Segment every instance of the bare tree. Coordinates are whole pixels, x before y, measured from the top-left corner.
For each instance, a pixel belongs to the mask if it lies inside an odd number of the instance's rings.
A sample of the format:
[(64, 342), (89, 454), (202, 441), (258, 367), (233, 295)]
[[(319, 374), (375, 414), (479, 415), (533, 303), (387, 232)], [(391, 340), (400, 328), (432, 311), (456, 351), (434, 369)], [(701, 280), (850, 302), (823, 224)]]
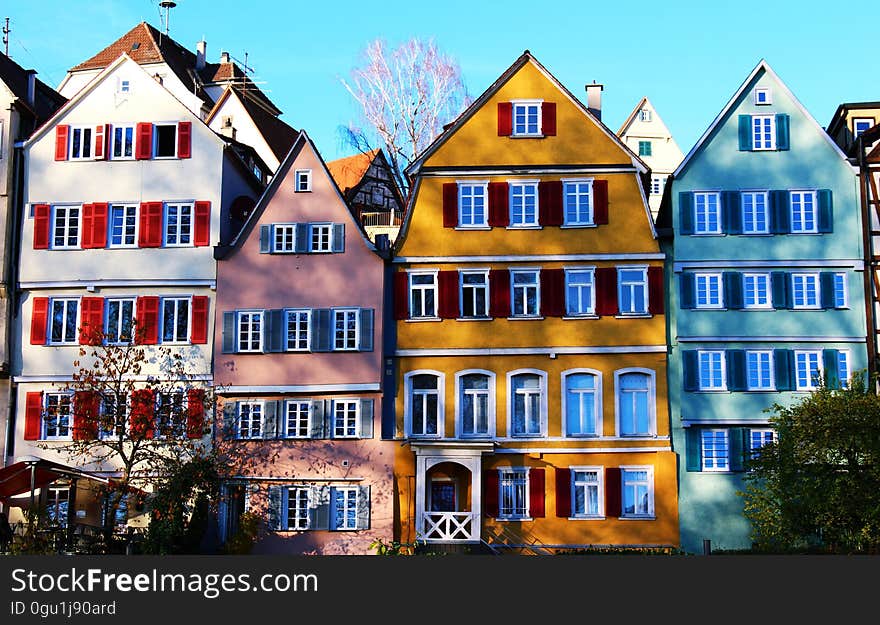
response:
[(341, 79), (342, 83), (360, 106), (364, 128), (352, 123), (343, 130), (344, 138), (355, 148), (365, 152), (371, 148), (383, 147), (396, 178), (396, 182), (405, 196), (409, 187), (404, 171), (443, 129), (443, 125), (453, 121), (470, 102), (460, 69), (456, 61), (439, 50), (433, 40), (413, 38), (391, 50), (382, 38), (370, 42), (363, 51), (362, 64), (351, 70), (350, 80)]

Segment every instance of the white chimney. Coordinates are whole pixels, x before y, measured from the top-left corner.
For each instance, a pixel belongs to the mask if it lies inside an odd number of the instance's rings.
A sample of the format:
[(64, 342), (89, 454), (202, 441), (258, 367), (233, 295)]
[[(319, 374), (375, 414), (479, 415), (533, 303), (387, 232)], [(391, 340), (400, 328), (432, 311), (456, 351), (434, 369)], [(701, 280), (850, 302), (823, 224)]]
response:
[(587, 96), (587, 106), (590, 112), (598, 118), (601, 122), (601, 93), (605, 86), (594, 81), (592, 84), (585, 85)]
[(197, 42), (196, 49), (196, 62), (195, 69), (200, 70), (204, 69), (206, 62), (206, 48), (207, 44), (205, 40), (203, 39)]
[(225, 52), (221, 52), (220, 58), (220, 62), (223, 63), (229, 63), (230, 61), (229, 53), (224, 51)]
[(35, 104), (36, 71), (32, 69), (27, 70), (28, 79), (27, 90), (27, 101), (30, 106), (34, 106)]

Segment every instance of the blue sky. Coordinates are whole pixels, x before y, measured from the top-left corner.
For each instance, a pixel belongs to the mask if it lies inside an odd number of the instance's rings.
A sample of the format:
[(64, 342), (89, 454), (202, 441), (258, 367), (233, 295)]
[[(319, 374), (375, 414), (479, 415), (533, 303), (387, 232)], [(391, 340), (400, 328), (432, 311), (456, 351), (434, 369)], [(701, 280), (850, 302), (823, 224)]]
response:
[[(643, 95), (649, 96), (685, 154), (761, 58), (765, 58), (822, 126), (826, 126), (839, 103), (880, 99), (877, 85), (874, 37), (862, 31), (880, 20), (880, 3), (862, 3), (839, 10), (824, 2), (808, 0), (717, 2), (596, 2), (560, 0), (554, 3), (514, 0), (499, 2), (448, 0), (431, 4), (397, 1), (278, 2), (265, 0), (178, 0), (170, 18), (170, 36), (191, 49), (202, 36), (207, 40), (209, 61), (216, 62), (223, 50), (255, 67), (254, 78), (284, 112), (283, 119), (295, 127), (307, 129), (327, 161), (352, 152), (339, 138), (338, 128), (357, 116), (355, 106), (340, 81), (358, 61), (365, 43), (380, 36), (393, 45), (414, 36), (434, 39), (440, 48), (458, 60), (471, 96), (478, 96), (527, 48), (573, 93), (585, 100), (584, 85), (594, 80), (604, 84), (603, 121), (615, 132)], [(162, 29), (157, 0), (6, 0), (0, 18), (10, 17), (9, 53), (20, 65), (38, 70), (40, 79), (56, 87), (68, 68), (95, 54), (143, 19)]]

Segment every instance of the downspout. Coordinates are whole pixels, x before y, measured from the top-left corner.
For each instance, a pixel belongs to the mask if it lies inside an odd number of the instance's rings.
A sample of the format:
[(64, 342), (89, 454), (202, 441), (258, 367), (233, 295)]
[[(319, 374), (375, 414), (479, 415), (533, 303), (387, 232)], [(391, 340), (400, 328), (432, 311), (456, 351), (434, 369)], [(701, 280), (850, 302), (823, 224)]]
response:
[(857, 139), (860, 196), (862, 212), (862, 224), (864, 264), (864, 294), (867, 332), (868, 378), (869, 385), (877, 371), (877, 365), (876, 361), (877, 353), (877, 332), (874, 308), (874, 289), (873, 285), (875, 271), (873, 259), (873, 248), (872, 223), (868, 188), (871, 172), (865, 160), (863, 135), (859, 135)]

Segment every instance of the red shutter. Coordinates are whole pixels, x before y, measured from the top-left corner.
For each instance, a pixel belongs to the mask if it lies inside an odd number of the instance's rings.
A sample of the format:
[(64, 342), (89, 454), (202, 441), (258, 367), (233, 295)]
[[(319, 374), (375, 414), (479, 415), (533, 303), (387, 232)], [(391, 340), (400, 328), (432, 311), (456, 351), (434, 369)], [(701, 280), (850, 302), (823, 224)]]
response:
[(34, 249), (48, 249), (50, 238), (50, 216), (51, 210), (49, 204), (37, 204), (33, 206), (34, 214), (34, 232), (33, 245)]
[(505, 318), (510, 316), (510, 272), (506, 269), (493, 269), (489, 271), (490, 301), (490, 317), (496, 317)]
[(556, 516), (562, 518), (567, 518), (571, 516), (571, 484), (570, 469), (566, 468), (555, 468), (555, 478), (556, 486), (555, 490), (556, 502)]
[(649, 313), (654, 314), (664, 314), (664, 272), (663, 267), (657, 266), (652, 266), (648, 268), (648, 285), (649, 307)]
[(104, 145), (104, 159), (110, 159), (111, 150), (112, 124), (104, 124), (104, 134), (105, 138)]
[(82, 223), (81, 246), (84, 249), (89, 249), (93, 247), (93, 204), (82, 204)]
[(497, 109), (498, 112), (497, 127), (498, 136), (510, 136), (512, 133), (512, 103), (508, 102), (499, 102)]
[(533, 518), (541, 518), (545, 517), (545, 470), (542, 468), (531, 468), (529, 472), (529, 515)]
[(438, 272), (438, 284), (440, 297), (438, 310), (440, 318), (447, 319), (456, 319), (459, 315), (459, 280), (457, 271), (454, 270), (450, 271), (442, 271)]
[(153, 437), (153, 431), (155, 408), (153, 391), (150, 389), (139, 389), (131, 392), (131, 399), (130, 436), (135, 439), (144, 438), (148, 439)]
[(593, 195), (594, 223), (598, 225), (609, 224), (608, 197), (608, 184), (607, 180), (594, 180), (592, 185)]
[(163, 206), (161, 202), (143, 202), (140, 207), (139, 240), (139, 247), (162, 247), (162, 214)]
[(622, 488), (621, 479), (621, 472), (620, 468), (614, 467), (608, 467), (605, 471), (605, 488), (606, 508), (605, 513), (606, 517), (620, 517), (622, 512), (621, 503), (621, 492)]
[(409, 287), (408, 282), (408, 276), (407, 272), (403, 270), (399, 270), (394, 275), (394, 289), (393, 293), (394, 299), (394, 311), (396, 320), (404, 320), (408, 318), (409, 307), (408, 294)]
[(49, 298), (45, 297), (33, 297), (32, 314), (32, 320), (30, 338), (30, 344), (35, 345), (45, 345), (47, 341), (47, 332), (48, 318)]
[(484, 514), (489, 517), (497, 517), (499, 514), (499, 475), (497, 470), (493, 469), (489, 469), (484, 472), (484, 485), (483, 500)]
[(565, 289), (564, 285), (565, 279), (564, 269), (542, 269), (540, 273), (541, 297), (541, 314), (546, 317), (549, 316), (560, 317), (564, 316), (565, 310), (565, 303), (564, 299)]
[(192, 316), (191, 323), (191, 344), (207, 344), (208, 334), (208, 321), (209, 299), (207, 296), (193, 296), (191, 312)]
[(105, 248), (107, 244), (108, 219), (109, 207), (108, 203), (92, 203), (92, 227), (91, 242), (93, 248)]
[(42, 392), (28, 392), (26, 395), (25, 420), (24, 440), (34, 441), (40, 439), (41, 430), (42, 408), (43, 403), (42, 396)]
[(155, 296), (143, 296), (137, 298), (136, 305), (137, 309), (136, 320), (136, 342), (139, 344), (158, 344), (159, 297)]
[(204, 403), (205, 391), (202, 389), (189, 389), (187, 400), (187, 418), (186, 425), (187, 437), (191, 439), (197, 439), (202, 438), (204, 431), (204, 416), (205, 410)]
[(100, 403), (100, 396), (95, 391), (77, 391), (74, 395), (74, 403), (73, 440), (92, 440), (97, 438)]
[(152, 139), (153, 127), (152, 123), (142, 123), (137, 123), (136, 130), (136, 138), (135, 155), (137, 160), (146, 160), (152, 158)]
[(177, 151), (177, 156), (182, 159), (191, 157), (191, 134), (192, 126), (191, 122), (186, 121), (178, 122)]
[(604, 315), (615, 315), (619, 313), (617, 297), (617, 272), (616, 268), (611, 267), (609, 268), (598, 268), (595, 273), (596, 287), (596, 314), (601, 316)]
[(193, 238), (195, 246), (208, 246), (210, 243), (210, 231), (211, 201), (196, 201), (194, 211), (194, 236)]
[(504, 182), (490, 182), (488, 185), (488, 225), (492, 227), (505, 227), (509, 225), (509, 196), (508, 183)]
[(62, 161), (67, 160), (68, 150), (69, 125), (60, 125), (56, 127), (56, 135), (55, 158), (56, 161)]
[(79, 343), (83, 345), (100, 345), (103, 340), (103, 323), (104, 301), (102, 297), (83, 297), (80, 302), (81, 310), (81, 325), (79, 331)]
[(543, 226), (561, 226), (563, 223), (563, 181), (555, 180), (553, 181), (541, 181), (539, 184), (539, 223)]
[(95, 138), (95, 147), (93, 157), (96, 160), (103, 160), (106, 156), (106, 150), (105, 152), (106, 143), (109, 142), (109, 135), (106, 134), (106, 129), (105, 125), (99, 125), (94, 128)]
[(554, 136), (557, 134), (556, 113), (556, 102), (542, 102), (542, 134), (545, 136)]
[(443, 214), (443, 226), (449, 228), (455, 228), (458, 224), (458, 187), (457, 183), (444, 183), (442, 190)]

